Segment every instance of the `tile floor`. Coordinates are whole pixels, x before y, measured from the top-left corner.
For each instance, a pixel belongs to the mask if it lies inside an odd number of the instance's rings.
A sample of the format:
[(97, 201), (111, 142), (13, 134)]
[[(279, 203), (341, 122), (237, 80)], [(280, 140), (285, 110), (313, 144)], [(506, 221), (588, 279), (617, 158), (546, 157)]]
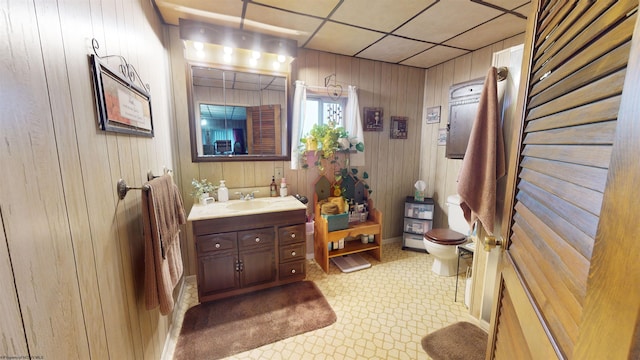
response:
[[(233, 356), (227, 359), (430, 359), (421, 347), (421, 338), (431, 332), (458, 321), (471, 320), (464, 302), (464, 271), (460, 276), (457, 301), (454, 303), (455, 277), (439, 277), (431, 271), (432, 255), (411, 251), (402, 251), (400, 242), (383, 243), (383, 261), (379, 262), (367, 256), (363, 255), (372, 264), (371, 268), (350, 273), (343, 273), (331, 262), (329, 274), (325, 274), (313, 260), (307, 262), (307, 279), (316, 283), (336, 313), (337, 322), (327, 327), (296, 336)], [(177, 322), (170, 335), (165, 354), (165, 359), (171, 359), (185, 310), (198, 303), (195, 277), (188, 277), (181, 302), (178, 306)]]

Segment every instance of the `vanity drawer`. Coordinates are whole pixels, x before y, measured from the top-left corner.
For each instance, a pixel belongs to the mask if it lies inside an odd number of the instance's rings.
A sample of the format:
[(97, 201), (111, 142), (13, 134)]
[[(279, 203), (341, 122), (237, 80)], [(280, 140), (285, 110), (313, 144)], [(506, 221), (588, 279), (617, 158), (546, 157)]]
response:
[(251, 248), (266, 246), (274, 246), (275, 242), (275, 234), (274, 230), (271, 226), (270, 228), (257, 229), (245, 231), (241, 231), (237, 233), (238, 238), (238, 242), (240, 250), (243, 250)]
[(280, 280), (285, 280), (294, 277), (305, 277), (305, 260), (301, 260), (299, 261), (291, 262), (280, 264), (279, 269), (280, 271), (279, 276)]
[(224, 233), (201, 236), (198, 236), (196, 242), (197, 252), (199, 255), (203, 253), (220, 252), (232, 250), (237, 250), (236, 232), (232, 233)]
[(279, 228), (279, 240), (281, 245), (294, 243), (299, 242), (305, 242), (305, 233), (306, 229), (305, 224), (300, 224), (298, 225), (288, 226)]
[(296, 243), (298, 244), (293, 244), (280, 247), (280, 262), (286, 262), (296, 260), (303, 260), (305, 257), (305, 253), (306, 243)]

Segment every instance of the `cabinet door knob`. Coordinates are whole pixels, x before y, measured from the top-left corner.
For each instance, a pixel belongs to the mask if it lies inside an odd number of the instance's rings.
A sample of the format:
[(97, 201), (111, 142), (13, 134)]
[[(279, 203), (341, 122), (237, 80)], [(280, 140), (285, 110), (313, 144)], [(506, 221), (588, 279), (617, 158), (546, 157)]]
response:
[(220, 248), (221, 246), (221, 244), (220, 243), (216, 243), (215, 246), (215, 248)]
[(291, 254), (291, 256), (296, 256), (296, 252), (294, 251), (292, 251)]
[(294, 270), (293, 268), (291, 271), (292, 274), (295, 274), (296, 272), (295, 268)]
[(291, 233), (290, 237), (293, 238), (297, 237), (296, 236), (296, 234), (295, 233)]
[(259, 237), (256, 237), (255, 239), (255, 243), (256, 241), (257, 243), (261, 241)]

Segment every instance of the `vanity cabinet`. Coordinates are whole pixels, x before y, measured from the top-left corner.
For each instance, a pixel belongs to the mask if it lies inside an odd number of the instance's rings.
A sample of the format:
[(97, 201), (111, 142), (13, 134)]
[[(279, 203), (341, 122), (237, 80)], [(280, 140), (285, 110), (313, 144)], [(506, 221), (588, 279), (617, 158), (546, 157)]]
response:
[(192, 226), (194, 233), (198, 267), (197, 272), (198, 295), (200, 303), (302, 280), (306, 277), (305, 256), (306, 246), (305, 241), (306, 221), (305, 210), (288, 211), (265, 213), (240, 216), (215, 218), (192, 221)]
[(211, 295), (272, 282), (276, 280), (275, 232), (273, 228), (260, 229), (238, 232), (216, 234), (197, 237), (198, 261), (198, 279), (202, 279), (200, 286), (203, 294)]

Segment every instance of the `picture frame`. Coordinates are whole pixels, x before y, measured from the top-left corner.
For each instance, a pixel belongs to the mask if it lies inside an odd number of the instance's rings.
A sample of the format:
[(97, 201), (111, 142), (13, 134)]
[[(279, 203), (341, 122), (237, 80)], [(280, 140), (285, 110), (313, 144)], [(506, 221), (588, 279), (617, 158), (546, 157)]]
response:
[(441, 114), (441, 107), (439, 106), (436, 106), (432, 107), (428, 107), (426, 113), (426, 123), (429, 124), (439, 123), (440, 122)]
[(363, 131), (383, 131), (383, 109), (375, 107), (365, 107), (363, 113), (364, 111), (364, 118)]
[(447, 142), (447, 137), (448, 137), (446, 128), (440, 128), (438, 131), (437, 145), (440, 146), (445, 146)]
[(408, 117), (392, 116), (391, 119), (391, 124), (390, 139), (407, 139), (408, 130), (407, 127)]
[(102, 130), (150, 137), (154, 137), (150, 94), (146, 91), (121, 74), (112, 70), (94, 54), (91, 54), (91, 66), (96, 108), (98, 115), (98, 124)]

